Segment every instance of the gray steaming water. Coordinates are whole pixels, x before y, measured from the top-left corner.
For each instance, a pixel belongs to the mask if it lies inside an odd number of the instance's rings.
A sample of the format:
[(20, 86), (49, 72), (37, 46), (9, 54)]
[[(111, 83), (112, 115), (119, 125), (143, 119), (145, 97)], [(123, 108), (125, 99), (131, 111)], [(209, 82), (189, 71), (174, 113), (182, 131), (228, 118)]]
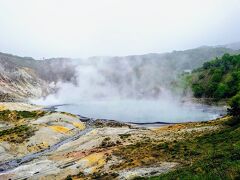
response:
[(110, 119), (127, 122), (143, 123), (162, 122), (173, 123), (177, 122), (204, 121), (216, 118), (225, 113), (224, 110), (218, 107), (207, 106), (189, 102), (187, 103), (182, 103), (181, 100), (191, 96), (191, 92), (184, 95), (187, 97), (182, 97), (181, 88), (175, 88), (173, 93), (171, 83), (175, 81), (178, 74), (175, 69), (167, 66), (160, 61), (156, 61), (136, 59), (127, 59), (117, 60), (113, 58), (89, 58), (91, 59), (80, 60), (76, 62), (76, 75), (75, 83), (59, 82), (53, 85), (57, 92), (46, 97), (36, 100), (32, 100), (33, 103), (47, 106), (61, 104), (71, 104), (73, 105), (58, 106), (58, 111), (64, 111), (92, 118), (101, 119)]
[(163, 102), (155, 100), (117, 100), (115, 101), (82, 101), (77, 104), (71, 105), (63, 105), (57, 107), (57, 111), (63, 111), (83, 116), (88, 117), (99, 119), (111, 119), (125, 122), (144, 123), (162, 122), (169, 123), (185, 122), (196, 121), (205, 121), (217, 118), (226, 113), (225, 109), (221, 107), (211, 106), (193, 103), (185, 103), (177, 104), (173, 103), (167, 104)]

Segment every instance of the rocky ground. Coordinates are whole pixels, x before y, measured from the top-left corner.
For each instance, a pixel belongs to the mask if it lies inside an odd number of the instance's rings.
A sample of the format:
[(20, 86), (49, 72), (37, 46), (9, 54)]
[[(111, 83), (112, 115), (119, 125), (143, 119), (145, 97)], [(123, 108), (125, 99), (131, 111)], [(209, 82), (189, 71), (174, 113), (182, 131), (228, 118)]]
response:
[(164, 150), (166, 143), (177, 142), (182, 140), (189, 139), (222, 129), (224, 126), (221, 122), (226, 120), (224, 118), (213, 121), (198, 123), (186, 123), (150, 128), (138, 127), (113, 121), (84, 119), (68, 113), (43, 111), (42, 107), (38, 106), (21, 103), (0, 103), (0, 179), (103, 179), (132, 179), (138, 176), (149, 176), (156, 175), (173, 170), (181, 166), (187, 161), (176, 159), (170, 155)]

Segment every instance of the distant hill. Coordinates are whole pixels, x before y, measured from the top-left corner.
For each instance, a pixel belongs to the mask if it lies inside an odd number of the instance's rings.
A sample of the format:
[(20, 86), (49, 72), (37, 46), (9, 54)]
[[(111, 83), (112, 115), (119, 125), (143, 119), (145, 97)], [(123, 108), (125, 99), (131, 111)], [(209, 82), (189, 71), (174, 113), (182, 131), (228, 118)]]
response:
[(236, 42), (234, 43), (228, 44), (223, 46), (223, 47), (228, 48), (235, 50), (239, 50), (240, 48), (240, 42)]
[(25, 100), (30, 97), (38, 97), (45, 96), (51, 92), (50, 83), (54, 82), (63, 81), (69, 81), (73, 78), (75, 73), (73, 67), (68, 64), (67, 60), (57, 59), (51, 59), (43, 61), (38, 61), (31, 58), (26, 58), (12, 55), (3, 53), (0, 53), (0, 101), (20, 101)]
[[(130, 96), (139, 92), (139, 96), (154, 96), (160, 93), (160, 89), (165, 86), (166, 87), (181, 73), (186, 70), (192, 70), (201, 67), (203, 63), (227, 53), (232, 54), (236, 54), (240, 51), (224, 47), (211, 47), (205, 46), (203, 47), (181, 51), (175, 51), (168, 53), (153, 53), (141, 55), (137, 55), (117, 57), (93, 57), (89, 58), (83, 62), (81, 59), (57, 58), (42, 60), (36, 60), (30, 57), (21, 57), (9, 54), (0, 53), (0, 81), (1, 85), (0, 92), (0, 101), (7, 101), (27, 99), (25, 97), (37, 97), (44, 96), (52, 92), (51, 82), (55, 83), (60, 81), (65, 82), (69, 82), (77, 84), (77, 81), (78, 71), (85, 67), (86, 62), (97, 68), (96, 64), (100, 61), (104, 62), (106, 66), (99, 70), (109, 83), (124, 92), (123, 85), (126, 87), (126, 91), (131, 91)], [(80, 63), (83, 65), (80, 69), (76, 69)]]
[(136, 55), (121, 57), (92, 57), (87, 60), (93, 64), (96, 64), (99, 60), (103, 64), (98, 72), (101, 72), (101, 76), (103, 76), (106, 80), (103, 84), (113, 87), (117, 92), (119, 94), (124, 97), (146, 98), (157, 97), (164, 93), (168, 93), (170, 89), (170, 91), (176, 91), (176, 83), (179, 79), (178, 75), (184, 72), (188, 72), (196, 68), (201, 67), (203, 63), (213, 59), (216, 57), (220, 57), (226, 53), (235, 54), (239, 52), (234, 50), (222, 47), (211, 47), (206, 46), (183, 51), (174, 51), (170, 53), (154, 53), (142, 55)]
[(192, 70), (201, 66), (203, 63), (208, 61), (216, 57), (220, 57), (226, 53), (232, 54), (236, 54), (240, 52), (229, 48), (221, 47), (216, 47), (205, 46), (197, 48), (181, 51), (175, 51), (168, 53), (164, 53), (160, 54), (156, 53), (150, 54), (140, 55), (121, 57), (116, 57), (112, 59), (120, 59), (133, 60), (145, 62), (151, 62), (158, 63), (158, 64), (166, 66), (172, 69), (172, 70), (181, 71), (185, 69), (190, 69)]
[(0, 54), (0, 61), (6, 61), (14, 66), (19, 67), (26, 67), (31, 69), (34, 70), (37, 75), (43, 80), (52, 82), (52, 81), (56, 82), (60, 80), (63, 81), (69, 81), (74, 75), (74, 68), (70, 65), (72, 60), (68, 58), (55, 58), (43, 60), (36, 60), (30, 57), (21, 57), (9, 54), (1, 53)]

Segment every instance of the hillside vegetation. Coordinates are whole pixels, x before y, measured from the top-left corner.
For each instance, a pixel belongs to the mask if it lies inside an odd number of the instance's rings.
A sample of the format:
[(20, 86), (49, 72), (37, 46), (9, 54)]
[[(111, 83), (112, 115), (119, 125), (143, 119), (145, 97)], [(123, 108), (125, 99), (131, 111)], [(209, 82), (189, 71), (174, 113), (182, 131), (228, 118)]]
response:
[(202, 67), (193, 72), (192, 79), (192, 87), (194, 94), (195, 97), (198, 97), (213, 98), (217, 101), (221, 99), (226, 99), (231, 98), (236, 95), (240, 92), (240, 55), (234, 55), (224, 54), (221, 59), (217, 58), (214, 60), (209, 62), (205, 62)]
[(240, 54), (234, 55), (224, 54), (221, 59), (217, 58), (209, 62), (204, 63), (202, 67), (194, 71), (190, 78), (191, 82), (192, 89), (195, 97), (200, 98), (204, 97), (205, 98), (213, 98), (214, 101), (227, 100), (231, 108), (229, 110), (229, 114), (233, 116), (236, 121), (239, 121), (240, 117)]
[[(174, 154), (174, 161), (179, 159), (184, 158), (188, 160), (189, 164), (185, 164), (180, 168), (174, 171), (158, 176), (146, 178), (145, 179), (155, 180), (182, 179), (193, 179), (197, 180), (206, 179), (217, 179), (221, 180), (228, 179), (240, 179), (240, 143), (239, 139), (240, 131), (240, 127), (238, 123), (237, 125), (225, 127), (222, 131), (215, 132), (191, 139), (177, 142), (170, 145), (166, 151), (170, 154)], [(232, 120), (230, 119), (225, 122), (227, 124)]]

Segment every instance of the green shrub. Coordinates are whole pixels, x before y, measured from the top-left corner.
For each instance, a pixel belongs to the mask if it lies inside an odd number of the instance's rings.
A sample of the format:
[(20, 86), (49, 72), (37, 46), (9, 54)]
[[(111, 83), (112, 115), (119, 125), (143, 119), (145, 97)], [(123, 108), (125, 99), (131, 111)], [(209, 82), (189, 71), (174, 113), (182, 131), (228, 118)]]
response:
[(202, 97), (204, 93), (204, 88), (199, 84), (193, 84), (192, 87), (193, 92), (195, 97)]
[(231, 99), (229, 103), (230, 107), (228, 110), (229, 114), (233, 116), (235, 121), (239, 121), (240, 119), (240, 93), (239, 93), (232, 98)]

